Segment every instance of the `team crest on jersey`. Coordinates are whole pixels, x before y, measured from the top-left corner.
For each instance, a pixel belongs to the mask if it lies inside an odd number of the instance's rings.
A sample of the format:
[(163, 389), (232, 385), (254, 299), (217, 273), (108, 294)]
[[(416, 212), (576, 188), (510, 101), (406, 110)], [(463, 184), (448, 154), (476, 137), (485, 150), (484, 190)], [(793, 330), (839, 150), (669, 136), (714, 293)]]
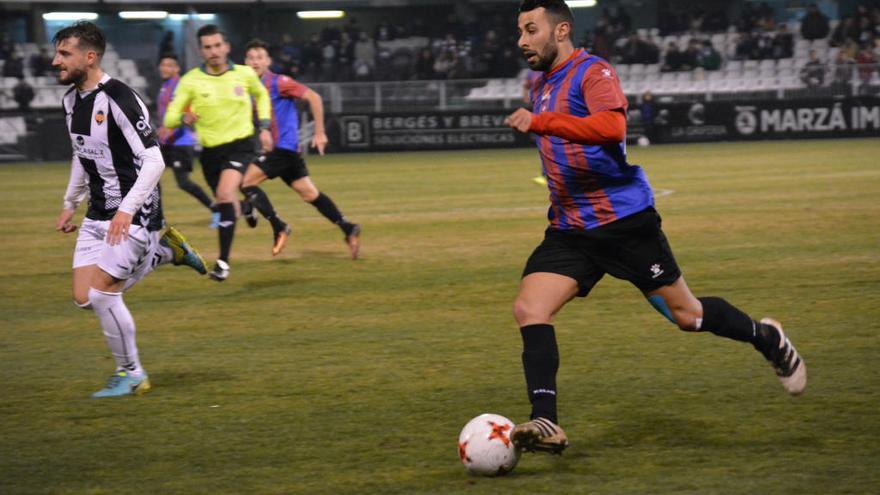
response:
[(96, 113), (95, 118), (95, 120), (98, 125), (101, 125), (105, 120), (105, 115), (103, 111), (104, 110), (100, 110)]
[(235, 95), (240, 97), (244, 95), (244, 90), (242, 86), (238, 85), (234, 88)]

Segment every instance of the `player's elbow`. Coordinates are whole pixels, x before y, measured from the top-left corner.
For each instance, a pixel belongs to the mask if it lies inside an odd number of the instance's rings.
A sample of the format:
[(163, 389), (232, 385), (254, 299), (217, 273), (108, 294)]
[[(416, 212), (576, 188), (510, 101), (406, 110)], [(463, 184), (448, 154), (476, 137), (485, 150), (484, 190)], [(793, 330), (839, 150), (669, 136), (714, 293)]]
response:
[(609, 113), (607, 120), (608, 120), (608, 125), (604, 127), (602, 134), (603, 138), (607, 144), (623, 142), (626, 136), (626, 118), (622, 113), (615, 111)]

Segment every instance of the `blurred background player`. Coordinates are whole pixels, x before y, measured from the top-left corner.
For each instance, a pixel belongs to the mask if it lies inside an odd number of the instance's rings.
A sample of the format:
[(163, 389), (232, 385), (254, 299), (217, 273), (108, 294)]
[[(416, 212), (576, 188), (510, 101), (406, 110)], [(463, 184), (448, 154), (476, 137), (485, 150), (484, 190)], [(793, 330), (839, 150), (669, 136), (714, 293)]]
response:
[(158, 232), (164, 223), (158, 184), (164, 169), (164, 164), (145, 104), (132, 89), (101, 71), (100, 63), (107, 44), (103, 34), (93, 23), (81, 22), (58, 31), (53, 40), (56, 50), (52, 65), (58, 70), (59, 83), (74, 85), (61, 100), (73, 150), (70, 180), (64, 196), (63, 208), (56, 222), (56, 231), (68, 234), (78, 229), (71, 221), (79, 203), (88, 195), (89, 207), (77, 238), (73, 262), (73, 289), (75, 304), (84, 309), (92, 309), (97, 317), (116, 363), (116, 370), (104, 388), (92, 395), (97, 398), (146, 393), (150, 388), (149, 379), (140, 362), (135, 338), (136, 330), (133, 319), (122, 297), (122, 293), (162, 263), (190, 266), (204, 274), (206, 269), (203, 261), (196, 251), (190, 248), (181, 234), (170, 226), (160, 239)]
[(269, 130), (271, 111), (269, 94), (251, 67), (232, 63), (229, 59), (230, 46), (219, 26), (209, 24), (200, 28), (197, 33), (199, 52), (205, 64), (187, 72), (178, 83), (174, 97), (167, 108), (163, 122), (165, 127), (175, 129), (182, 126), (193, 126), (203, 147), (200, 158), (205, 179), (214, 192), (217, 209), (220, 214), (218, 233), (220, 249), (218, 259), (209, 275), (213, 280), (222, 281), (228, 278), (230, 269), (229, 260), (238, 215), (241, 209), (238, 200), (239, 191), (246, 168), (254, 159), (254, 145), (252, 141), (254, 133), (253, 113), (255, 105), (260, 127), (259, 138), (263, 152), (271, 152), (274, 141)]
[(322, 156), (328, 141), (325, 131), (322, 96), (290, 77), (273, 73), (268, 69), (272, 63), (266, 42), (254, 40), (247, 44), (245, 61), (260, 77), (270, 94), (272, 103), (272, 118), (271, 129), (275, 145), (273, 150), (260, 156), (244, 175), (243, 190), (250, 202), (272, 223), (275, 236), (272, 254), (277, 255), (284, 247), (290, 233), (290, 227), (279, 219), (264, 192), (256, 187), (265, 180), (280, 177), (306, 202), (315, 207), (322, 215), (341, 229), (353, 259), (357, 259), (359, 251), (361, 227), (346, 219), (329, 196), (319, 191), (309, 176), (305, 163), (300, 153), (299, 128), (296, 100), (306, 101), (313, 116), (315, 127), (311, 144)]
[(806, 367), (777, 321), (766, 318), (758, 322), (720, 297), (695, 297), (686, 285), (661, 227), (661, 220), (654, 207), (653, 193), (642, 168), (627, 164), (625, 150), (627, 102), (615, 72), (605, 60), (574, 48), (571, 39), (573, 17), (564, 0), (526, 0), (521, 3), (518, 24), (520, 35), (518, 44), (530, 68), (544, 73), (532, 91), (533, 109), (519, 109), (508, 117), (507, 124), (521, 133), (534, 132), (550, 190), (549, 226), (544, 239), (528, 259), (513, 310), (523, 339), (522, 357), (531, 409), (531, 420), (516, 426), (510, 436), (520, 449), (560, 452), (569, 444), (564, 431), (558, 426), (556, 376), (560, 360), (552, 321), (556, 313), (574, 297), (584, 297), (606, 273), (636, 285), (656, 310), (686, 332), (710, 331), (716, 335), (752, 344), (771, 364), (787, 393), (800, 395), (806, 386)]
[[(178, 187), (193, 196), (208, 209), (212, 211), (212, 200), (190, 177), (193, 167), (195, 136), (191, 128), (186, 125), (173, 130), (163, 126), (158, 129), (157, 134), (165, 164), (171, 166)], [(164, 118), (168, 105), (173, 99), (175, 90), (180, 80), (180, 66), (176, 55), (172, 53), (165, 53), (160, 56), (158, 68), (163, 81), (157, 97), (157, 116), (160, 123)]]

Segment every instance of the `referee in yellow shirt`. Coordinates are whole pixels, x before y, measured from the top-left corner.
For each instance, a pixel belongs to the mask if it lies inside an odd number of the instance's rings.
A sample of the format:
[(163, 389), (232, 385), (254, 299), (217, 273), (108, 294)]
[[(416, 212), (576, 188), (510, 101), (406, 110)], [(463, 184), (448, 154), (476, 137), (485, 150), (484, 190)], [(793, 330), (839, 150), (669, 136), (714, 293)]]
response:
[(238, 206), (239, 189), (247, 166), (255, 160), (255, 150), (252, 141), (254, 133), (252, 96), (255, 103), (260, 125), (259, 137), (263, 152), (270, 152), (274, 145), (269, 127), (271, 119), (271, 104), (268, 92), (254, 71), (248, 66), (235, 64), (228, 58), (230, 46), (223, 32), (215, 25), (205, 25), (198, 30), (199, 50), (205, 64), (187, 72), (181, 79), (164, 118), (164, 127), (175, 128), (183, 125), (194, 126), (203, 149), (200, 159), (206, 181), (213, 190), (220, 215), (219, 230), (220, 255), (210, 275), (212, 279), (223, 282), (229, 275), (229, 257), (234, 235)]

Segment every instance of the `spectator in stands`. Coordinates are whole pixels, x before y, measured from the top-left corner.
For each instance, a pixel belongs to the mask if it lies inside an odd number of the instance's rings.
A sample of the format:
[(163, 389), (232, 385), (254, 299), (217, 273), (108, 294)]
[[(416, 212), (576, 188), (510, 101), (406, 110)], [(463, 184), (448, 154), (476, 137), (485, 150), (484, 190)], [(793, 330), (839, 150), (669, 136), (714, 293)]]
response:
[(855, 60), (858, 70), (859, 78), (863, 86), (869, 84), (873, 73), (877, 69), (875, 65), (878, 61), (873, 52), (872, 48), (866, 43), (858, 53)]
[(354, 51), (355, 45), (354, 41), (346, 30), (340, 32), (340, 38), (337, 50), (337, 72), (339, 80), (344, 81), (350, 81), (354, 79)]
[(660, 71), (667, 72), (685, 70), (685, 63), (686, 61), (683, 53), (679, 49), (676, 42), (673, 41), (669, 42), (667, 50), (665, 54), (665, 60), (663, 65)]
[(844, 17), (835, 28), (828, 43), (832, 46), (838, 47), (844, 45), (848, 39), (857, 39), (859, 36), (859, 30), (855, 20), (853, 17)]
[(301, 50), (297, 47), (289, 33), (283, 33), (281, 37), (281, 41), (279, 45), (279, 55), (284, 56), (285, 54), (291, 65), (301, 65), (302, 54)]
[(332, 41), (324, 41), (321, 50), (321, 58), (320, 81), (336, 81), (336, 75), (337, 51), (335, 42), (331, 40)]
[(653, 95), (651, 91), (646, 91), (642, 96), (642, 100), (639, 107), (640, 111), (641, 119), (645, 131), (645, 135), (650, 141), (654, 141), (655, 134), (654, 123), (655, 116), (654, 101)]
[(354, 51), (355, 77), (360, 80), (370, 79), (373, 75), (376, 62), (376, 48), (374, 40), (364, 31), (360, 31), (358, 40), (355, 44)]
[(772, 42), (772, 58), (776, 59), (787, 58), (791, 58), (793, 55), (793, 46), (794, 42), (792, 34), (788, 30), (787, 25), (783, 23), (780, 26)]
[(738, 35), (738, 40), (736, 44), (735, 54), (735, 58), (740, 60), (751, 59), (756, 59), (760, 58), (760, 48), (757, 39), (749, 32), (744, 32)]
[(388, 21), (383, 21), (376, 27), (374, 35), (375, 40), (380, 41), (389, 41), (395, 39), (394, 29)]
[(720, 54), (714, 47), (711, 41), (705, 39), (702, 43), (702, 47), (697, 56), (696, 62), (697, 66), (701, 67), (705, 70), (711, 71), (720, 70), (722, 60)]
[(819, 60), (818, 56), (815, 50), (810, 50), (808, 62), (803, 66), (800, 72), (801, 80), (809, 87), (818, 87), (824, 85), (825, 71), (825, 66), (823, 62)]
[(659, 51), (653, 43), (643, 40), (637, 34), (632, 33), (627, 40), (622, 46), (620, 50), (621, 58), (621, 62), (625, 64), (651, 64), (659, 62)]
[(320, 69), (323, 59), (323, 46), (320, 40), (320, 35), (314, 32), (309, 38), (308, 42), (304, 46), (302, 52), (302, 65), (303, 75), (314, 80), (318, 78), (320, 74)]
[(456, 51), (447, 49), (440, 53), (440, 55), (435, 59), (434, 70), (435, 73), (439, 79), (445, 79), (450, 78), (449, 74), (453, 71), (453, 68), (456, 64)]
[(3, 77), (12, 77), (20, 79), (24, 77), (24, 63), (20, 54), (15, 50), (8, 58), (3, 66)]
[(801, 33), (804, 39), (810, 40), (823, 39), (828, 36), (830, 28), (829, 19), (823, 14), (819, 10), (815, 4), (811, 4), (808, 8), (807, 13), (801, 22)]
[(693, 70), (697, 65), (697, 61), (700, 51), (700, 44), (698, 40), (693, 38), (689, 40), (687, 49), (682, 52), (682, 63), (681, 70), (686, 71)]
[(431, 80), (436, 78), (434, 67), (435, 62), (432, 50), (428, 47), (423, 47), (419, 52), (415, 65), (415, 78), (421, 80)]
[(838, 94), (849, 95), (853, 78), (853, 74), (855, 66), (855, 60), (844, 50), (840, 50), (837, 54), (834, 64), (833, 80), (831, 86), (833, 93)]
[(54, 70), (52, 66), (52, 58), (45, 47), (41, 47), (39, 53), (32, 56), (30, 60), (30, 64), (33, 77), (42, 77), (52, 73)]
[(27, 83), (25, 79), (21, 78), (13, 88), (13, 97), (22, 112), (26, 112), (30, 110), (30, 104), (36, 95), (31, 85)]

